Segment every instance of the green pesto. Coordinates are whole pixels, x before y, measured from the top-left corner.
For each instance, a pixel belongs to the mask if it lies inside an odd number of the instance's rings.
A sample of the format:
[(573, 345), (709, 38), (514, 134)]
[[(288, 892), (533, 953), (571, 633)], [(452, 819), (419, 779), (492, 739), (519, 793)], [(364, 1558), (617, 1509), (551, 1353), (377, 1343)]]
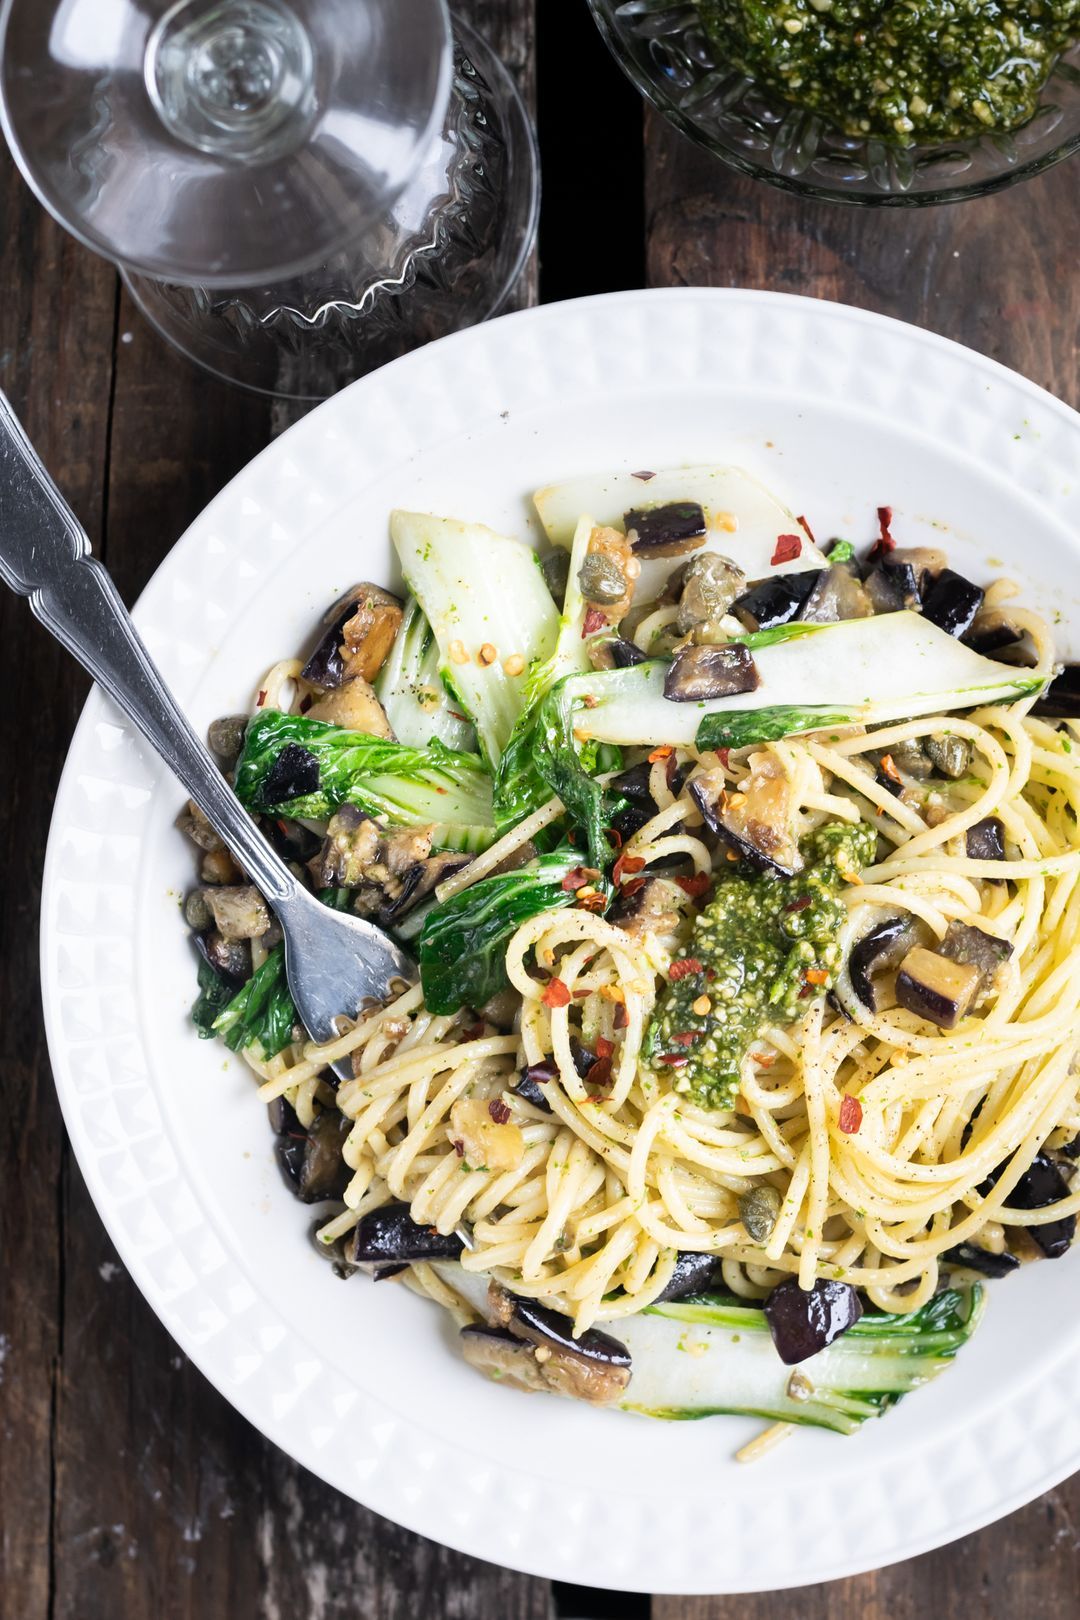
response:
[(795, 105), (817, 113), (845, 132), (907, 145), (1015, 129), (1031, 117), (1059, 53), (1080, 34), (1080, 0), (698, 0), (703, 25), (724, 62), (742, 70)]
[[(668, 983), (646, 1037), (645, 1053), (658, 1074), (701, 1106), (729, 1110), (738, 1091), (741, 1061), (764, 1026), (790, 1024), (804, 1013), (811, 997), (831, 988), (839, 961), (838, 935), (846, 912), (839, 894), (845, 881), (873, 859), (877, 835), (868, 824), (826, 823), (802, 842), (803, 871), (788, 879), (758, 873), (742, 862), (720, 880), (711, 901), (698, 916), (685, 957), (701, 963), (701, 970)], [(711, 1009), (696, 1014), (692, 1004), (707, 995)], [(809, 971), (826, 975), (817, 985), (806, 977)], [(676, 1037), (693, 1034), (691, 1043)]]

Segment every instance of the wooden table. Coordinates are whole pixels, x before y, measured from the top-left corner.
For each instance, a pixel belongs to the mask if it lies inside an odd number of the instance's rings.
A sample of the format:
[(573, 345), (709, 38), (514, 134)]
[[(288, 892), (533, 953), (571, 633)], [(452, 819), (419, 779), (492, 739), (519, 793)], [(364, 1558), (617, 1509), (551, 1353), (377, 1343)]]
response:
[[(329, 1489), (260, 1438), (179, 1354), (118, 1263), (65, 1144), (39, 1014), (36, 938), (41, 869), (52, 796), (86, 683), (70, 661), (7, 593), (0, 595), (4, 852), (0, 986), (4, 1103), (0, 1122), (0, 1620), (543, 1620), (561, 1616), (712, 1620), (1026, 1617), (1074, 1620), (1080, 1610), (1080, 1476), (999, 1525), (939, 1553), (834, 1586), (753, 1598), (653, 1598), (565, 1590), (461, 1556), (398, 1529)], [(500, 45), (538, 105), (546, 184), (539, 289), (546, 298), (648, 283), (763, 286), (855, 303), (930, 327), (1001, 359), (1078, 406), (1080, 174), (1076, 160), (1007, 194), (955, 208), (878, 213), (804, 202), (735, 176), (644, 111), (602, 48), (580, 1), (510, 0), (471, 0), (468, 10)], [(46, 219), (6, 161), (0, 175), (0, 382), (130, 600), (204, 503), (290, 418), (290, 411), (218, 384), (178, 359), (139, 321), (110, 266), (84, 252)], [(535, 274), (519, 298), (536, 296)]]

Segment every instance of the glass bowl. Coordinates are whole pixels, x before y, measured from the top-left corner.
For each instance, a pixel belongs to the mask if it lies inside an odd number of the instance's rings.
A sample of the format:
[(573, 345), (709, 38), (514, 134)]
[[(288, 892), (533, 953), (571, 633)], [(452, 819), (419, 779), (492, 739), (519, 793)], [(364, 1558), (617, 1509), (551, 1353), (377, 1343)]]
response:
[(1043, 91), (1037, 111), (1025, 125), (1015, 131), (904, 148), (839, 132), (817, 115), (796, 108), (721, 60), (704, 32), (694, 4), (680, 0), (588, 0), (595, 20), (615, 57), (634, 84), (675, 126), (738, 170), (787, 190), (847, 204), (907, 207), (955, 201), (996, 191), (1043, 170), (1080, 148), (1080, 43), (1064, 52)]

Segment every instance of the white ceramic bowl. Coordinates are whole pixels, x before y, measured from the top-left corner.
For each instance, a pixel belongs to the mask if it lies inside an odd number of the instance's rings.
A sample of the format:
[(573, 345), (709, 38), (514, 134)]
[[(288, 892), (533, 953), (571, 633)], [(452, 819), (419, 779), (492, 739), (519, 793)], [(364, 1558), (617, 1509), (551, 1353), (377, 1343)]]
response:
[[(140, 1289), (199, 1369), (267, 1436), (345, 1493), (411, 1528), (486, 1559), (574, 1582), (658, 1592), (760, 1590), (839, 1577), (932, 1548), (1019, 1506), (1080, 1465), (1080, 1253), (992, 1286), (985, 1324), (953, 1370), (851, 1439), (803, 1431), (750, 1469), (731, 1460), (756, 1424), (730, 1418), (671, 1425), (500, 1390), (464, 1366), (437, 1311), (400, 1289), (337, 1280), (308, 1244), (309, 1212), (289, 1197), (273, 1163), (270, 1131), (244, 1064), (198, 1038), (187, 1020), (195, 966), (177, 902), (194, 874), (192, 850), (171, 825), (183, 795), (131, 730), (95, 693), (78, 726), (56, 804), (43, 899), (43, 980), (50, 1051), (68, 1130), (98, 1210)], [(202, 513), (156, 573), (135, 612), (142, 632), (196, 726), (245, 705), (266, 666), (300, 647), (325, 605), (356, 578), (389, 578), (388, 508), (412, 505), (529, 533), (529, 491), (578, 472), (711, 461), (740, 463), (757, 473), (822, 535), (872, 539), (876, 506), (890, 503), (901, 540), (944, 542), (958, 567), (983, 579), (1006, 568), (1035, 607), (1060, 618), (1064, 645), (1080, 626), (1080, 417), (1000, 366), (922, 331), (841, 306), (750, 292), (689, 290), (616, 295), (521, 313), (436, 344), (347, 389), (270, 446)]]

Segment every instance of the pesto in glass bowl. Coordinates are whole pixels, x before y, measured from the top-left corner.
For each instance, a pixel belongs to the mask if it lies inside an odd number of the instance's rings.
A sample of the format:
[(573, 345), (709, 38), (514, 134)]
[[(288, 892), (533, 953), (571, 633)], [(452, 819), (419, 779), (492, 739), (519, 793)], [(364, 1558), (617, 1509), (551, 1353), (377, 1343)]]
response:
[(1051, 165), (1080, 147), (1080, 0), (696, 0), (589, 0), (595, 19), (617, 59), (637, 86), (678, 127), (735, 167), (787, 189), (851, 203), (907, 206), (956, 200), (1001, 188)]

